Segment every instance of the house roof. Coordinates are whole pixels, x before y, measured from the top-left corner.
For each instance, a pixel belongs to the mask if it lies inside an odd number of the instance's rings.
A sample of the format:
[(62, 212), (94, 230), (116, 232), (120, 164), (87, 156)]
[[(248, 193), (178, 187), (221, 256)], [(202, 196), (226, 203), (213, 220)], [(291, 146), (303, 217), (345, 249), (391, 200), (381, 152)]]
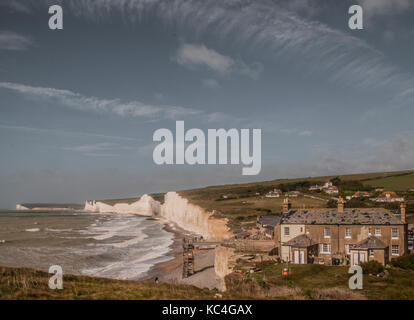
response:
[(262, 216), (258, 216), (257, 221), (259, 224), (273, 227), (280, 223), (281, 216), (273, 215), (260, 215)]
[(387, 210), (382, 208), (368, 208), (346, 209), (342, 212), (340, 212), (336, 209), (323, 209), (294, 209), (283, 215), (280, 224), (299, 224), (334, 225), (338, 224), (345, 225), (394, 225), (403, 224), (403, 223), (398, 215), (394, 215)]
[(364, 196), (368, 196), (372, 195), (368, 192), (364, 191), (358, 191), (356, 192), (355, 192), (353, 196), (357, 197)]
[(372, 236), (356, 244), (352, 249), (383, 249), (387, 247), (381, 240), (374, 236)]
[(399, 197), (395, 192), (391, 191), (386, 191), (384, 192), (377, 197), (380, 198), (386, 198), (388, 194), (390, 196), (388, 197), (395, 198), (399, 198)]
[(315, 242), (306, 235), (302, 234), (292, 239), (287, 242), (283, 243), (283, 245), (288, 246), (299, 248), (305, 248), (316, 244)]

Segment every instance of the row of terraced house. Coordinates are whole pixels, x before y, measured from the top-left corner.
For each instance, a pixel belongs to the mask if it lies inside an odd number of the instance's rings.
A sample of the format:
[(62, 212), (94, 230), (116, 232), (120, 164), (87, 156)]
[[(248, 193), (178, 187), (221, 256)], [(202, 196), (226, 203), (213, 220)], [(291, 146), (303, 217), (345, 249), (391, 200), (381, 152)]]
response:
[(384, 208), (364, 208), (352, 209), (344, 208), (344, 201), (340, 196), (337, 208), (333, 209), (328, 208), (318, 209), (292, 209), (288, 197), (283, 202), (283, 215), (274, 227), (274, 238), (279, 257), (284, 261), (288, 261), (297, 264), (309, 264), (313, 263), (326, 264), (340, 264), (357, 265), (363, 262), (374, 260), (386, 265), (391, 259), (408, 254), (407, 239), (406, 204), (402, 201), (400, 214), (394, 214)]

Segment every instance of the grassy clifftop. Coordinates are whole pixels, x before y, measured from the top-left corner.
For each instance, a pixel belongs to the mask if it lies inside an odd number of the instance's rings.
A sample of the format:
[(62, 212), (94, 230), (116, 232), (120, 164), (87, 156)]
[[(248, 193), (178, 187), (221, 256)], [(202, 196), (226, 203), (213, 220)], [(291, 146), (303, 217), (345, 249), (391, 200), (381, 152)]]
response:
[[(322, 185), (327, 179), (335, 181), (340, 191), (340, 195), (344, 197), (353, 194), (357, 191), (374, 191), (375, 187), (384, 187), (388, 190), (400, 192), (412, 204), (414, 200), (414, 193), (407, 190), (414, 189), (414, 170), (407, 171), (369, 173), (333, 176), (309, 177), (290, 179), (282, 179), (269, 181), (229, 185), (215, 186), (179, 191), (180, 195), (186, 198), (191, 202), (210, 211), (216, 210), (215, 216), (228, 218), (235, 229), (240, 229), (240, 225), (252, 224), (257, 216), (271, 213), (280, 214), (282, 210), (283, 198), (266, 198), (265, 194), (275, 188), (280, 188), (283, 192), (300, 191), (300, 196), (291, 197), (292, 208), (315, 208), (326, 207), (330, 205), (329, 200), (339, 195), (329, 195), (323, 192), (309, 192), (309, 186), (316, 184)], [(385, 205), (372, 202), (366, 199), (350, 202), (348, 205), (376, 206)], [(396, 202), (394, 207), (388, 209), (399, 209)], [(367, 200), (362, 204), (361, 200)]]
[(79, 299), (89, 300), (104, 299), (140, 300), (145, 299), (188, 299), (189, 296), (193, 299), (213, 299), (216, 291), (205, 289), (199, 289), (192, 286), (184, 285), (157, 284), (150, 282), (126, 281), (83, 276), (63, 275), (63, 290), (51, 290), (48, 286), (48, 282), (51, 275), (45, 272), (24, 268), (14, 268), (0, 267), (0, 299), (10, 299), (14, 300), (27, 299), (50, 299), (57, 300), (64, 299), (66, 300)]
[[(348, 285), (349, 275), (347, 267), (337, 266), (309, 265), (290, 265), (290, 274), (286, 279), (282, 275), (283, 264), (275, 264), (270, 261), (256, 264), (261, 271), (253, 274), (249, 272), (233, 273), (226, 277), (227, 292), (221, 294), (221, 299), (277, 299), (324, 300), (337, 299), (341, 300), (384, 299), (414, 299), (414, 270), (396, 267), (388, 268), (386, 274), (379, 277), (374, 274), (365, 274), (363, 281), (363, 290), (349, 290)], [(43, 272), (25, 268), (12, 268), (0, 267), (0, 300), (25, 300), (29, 299), (44, 300), (101, 300), (105, 299), (118, 300), (181, 300), (216, 299), (217, 290), (201, 289), (187, 285), (118, 280), (82, 276), (64, 275), (63, 280), (63, 290), (51, 290), (48, 286), (50, 274)], [(239, 264), (235, 269), (244, 269)]]

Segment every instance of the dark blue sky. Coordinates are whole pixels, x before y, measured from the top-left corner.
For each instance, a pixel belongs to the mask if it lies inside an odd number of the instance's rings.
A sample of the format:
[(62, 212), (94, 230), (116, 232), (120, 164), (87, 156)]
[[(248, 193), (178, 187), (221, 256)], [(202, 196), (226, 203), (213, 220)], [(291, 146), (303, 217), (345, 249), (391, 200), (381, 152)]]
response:
[[(18, 202), (81, 202), (87, 199), (136, 196), (148, 192), (166, 191), (207, 185), (289, 177), (386, 170), (413, 169), (414, 131), (412, 127), (414, 95), (414, 21), (414, 2), (408, 0), (302, 1), (199, 0), (189, 1), (179, 0), (13, 1), (3, 0), (0, 8), (0, 207), (11, 207)], [(262, 128), (262, 173), (255, 177), (242, 177), (240, 168), (229, 166), (216, 167), (154, 166), (152, 159), (152, 135), (159, 127), (174, 129), (176, 120), (184, 120), (187, 128)], [(356, 2), (364, 7), (364, 30), (351, 31), (348, 27), (348, 7)], [(51, 31), (48, 27), (48, 5), (62, 4), (64, 16), (64, 31)]]

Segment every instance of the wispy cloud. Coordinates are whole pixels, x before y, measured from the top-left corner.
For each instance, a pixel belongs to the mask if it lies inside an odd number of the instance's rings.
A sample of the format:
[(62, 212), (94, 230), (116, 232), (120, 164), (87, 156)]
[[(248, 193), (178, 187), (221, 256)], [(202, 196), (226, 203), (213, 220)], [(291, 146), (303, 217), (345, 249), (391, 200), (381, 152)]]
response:
[(353, 157), (333, 154), (328, 152), (318, 154), (318, 158), (312, 166), (314, 171), (329, 173), (352, 172), (392, 171), (396, 170), (413, 169), (414, 167), (412, 160), (414, 156), (414, 143), (413, 134), (406, 133), (404, 134), (397, 134), (389, 140), (379, 141), (375, 141), (367, 140), (362, 142), (365, 147), (370, 143), (370, 149), (366, 152), (358, 157)]
[(218, 52), (213, 49), (208, 48), (204, 45), (188, 44), (187, 43), (181, 45), (177, 51), (175, 58), (175, 61), (179, 64), (191, 69), (206, 68), (222, 75), (229, 74), (239, 74), (248, 76), (254, 79), (257, 79), (263, 69), (262, 64), (256, 62), (250, 66), (240, 60), (235, 60)]
[(12, 125), (0, 124), (0, 129), (28, 132), (36, 134), (50, 134), (62, 136), (75, 137), (79, 137), (86, 138), (84, 137), (97, 138), (108, 139), (118, 141), (137, 141), (135, 142), (141, 141), (141, 139), (128, 137), (108, 135), (93, 133), (77, 131), (76, 132), (72, 131), (68, 131), (52, 129), (39, 128), (23, 126), (16, 126)]
[(118, 148), (118, 145), (113, 143), (103, 142), (104, 143), (99, 143), (86, 145), (82, 145), (70, 147), (65, 147), (62, 149), (66, 150), (84, 153), (88, 153), (93, 152), (107, 150), (111, 150), (115, 148)]
[(414, 9), (414, 2), (411, 0), (357, 0), (363, 6), (365, 14), (372, 15), (389, 15), (403, 12), (408, 9)]
[(113, 157), (120, 156), (119, 152), (132, 149), (131, 147), (118, 144), (116, 143), (103, 142), (99, 143), (67, 147), (64, 147), (63, 150), (71, 151), (82, 154), (85, 156), (94, 157)]
[[(400, 95), (414, 87), (414, 76), (398, 67), (379, 51), (364, 40), (345, 31), (331, 27), (310, 17), (302, 17), (289, 5), (290, 1), (212, 0), (110, 0), (93, 1), (72, 0), (66, 5), (75, 15), (98, 21), (107, 17), (114, 11), (120, 12), (129, 21), (139, 21), (149, 14), (155, 13), (165, 24), (190, 31), (198, 38), (206, 34), (213, 35), (224, 44), (229, 44), (246, 54), (264, 52), (267, 56), (271, 55), (277, 63), (289, 65), (300, 70), (303, 75), (311, 77), (318, 76), (330, 81), (362, 90), (371, 89), (380, 89), (391, 97), (400, 96), (402, 103), (414, 101), (414, 95)], [(192, 60), (188, 55), (181, 62), (210, 68), (212, 71), (229, 70), (231, 63), (224, 55), (216, 55), (208, 48), (200, 46), (196, 47), (184, 47), (200, 53), (204, 52), (204, 60)], [(404, 8), (413, 0), (359, 0), (383, 12), (390, 2), (394, 8)], [(37, 5), (39, 1), (27, 1), (33, 5)]]
[(207, 88), (214, 89), (218, 88), (219, 86), (219, 82), (217, 80), (213, 79), (202, 79), (201, 81), (203, 86)]
[(280, 129), (280, 132), (284, 134), (289, 135), (305, 136), (311, 136), (313, 135), (313, 131), (309, 130), (304, 130), (296, 128), (290, 128), (286, 129)]
[(37, 87), (14, 83), (0, 82), (0, 88), (8, 89), (19, 93), (25, 96), (39, 98), (56, 102), (61, 105), (83, 111), (99, 113), (107, 113), (116, 115), (122, 117), (136, 117), (157, 118), (172, 119), (197, 115), (202, 112), (198, 110), (176, 106), (159, 106), (151, 105), (135, 101), (124, 103), (119, 99), (102, 99), (95, 97), (90, 97), (67, 90), (51, 88)]
[(0, 31), (0, 50), (11, 50), (18, 51), (25, 50), (34, 43), (33, 42), (29, 37), (28, 37), (9, 31)]
[(28, 6), (22, 2), (11, 0), (4, 0), (0, 3), (0, 7), (6, 7), (14, 11), (25, 13), (30, 13), (30, 10)]
[[(91, 1), (73, 0), (69, 4), (75, 14), (97, 20), (102, 19), (116, 10), (132, 21), (138, 20), (151, 11), (156, 13), (165, 23), (192, 31), (198, 36), (204, 33), (215, 34), (217, 39), (243, 49), (243, 53), (256, 52), (265, 52), (272, 55), (279, 63), (288, 64), (295, 61), (295, 67), (300, 69), (305, 76), (321, 75), (331, 81), (338, 82), (344, 85), (363, 89), (370, 88), (384, 88), (392, 96), (414, 87), (414, 77), (395, 66), (380, 52), (363, 40), (344, 31), (333, 28), (324, 23), (300, 16), (287, 5), (290, 1), (212, 0), (150, 0), (113, 0)], [(187, 55), (185, 62), (208, 65), (215, 70), (228, 70), (231, 64), (229, 60), (214, 54), (207, 48), (186, 47), (208, 56), (208, 60), (198, 61), (191, 60)], [(379, 9), (385, 2), (398, 3), (399, 7), (404, 7), (409, 0), (360, 0)], [(406, 99), (414, 99), (414, 96), (405, 96)]]

